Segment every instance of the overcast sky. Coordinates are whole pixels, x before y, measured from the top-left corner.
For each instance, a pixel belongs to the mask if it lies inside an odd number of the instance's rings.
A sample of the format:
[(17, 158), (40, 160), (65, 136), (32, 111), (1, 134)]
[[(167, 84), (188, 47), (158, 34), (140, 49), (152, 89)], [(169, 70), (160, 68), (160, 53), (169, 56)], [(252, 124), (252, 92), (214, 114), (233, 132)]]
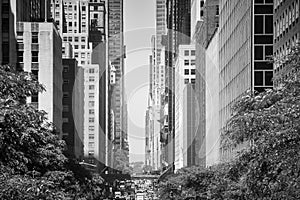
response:
[(155, 0), (124, 0), (124, 32), (127, 57), (125, 61), (125, 83), (128, 106), (128, 132), (130, 152), (130, 162), (140, 161), (144, 161), (145, 143), (145, 114), (148, 103), (147, 103), (149, 80), (149, 66), (150, 44), (151, 36), (155, 34)]

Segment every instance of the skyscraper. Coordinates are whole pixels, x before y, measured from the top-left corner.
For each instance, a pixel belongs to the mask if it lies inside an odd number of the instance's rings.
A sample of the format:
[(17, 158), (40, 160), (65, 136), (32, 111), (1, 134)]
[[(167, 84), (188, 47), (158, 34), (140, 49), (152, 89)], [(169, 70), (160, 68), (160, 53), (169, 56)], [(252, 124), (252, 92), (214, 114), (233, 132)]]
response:
[(124, 125), (124, 115), (122, 107), (124, 104), (124, 62), (125, 54), (124, 37), (123, 28), (124, 24), (123, 17), (123, 0), (108, 0), (108, 59), (110, 63), (114, 66), (115, 70), (115, 79), (116, 81), (112, 89), (111, 102), (110, 104), (114, 114), (114, 119), (115, 127), (112, 140), (114, 150), (119, 149), (124, 150), (127, 145), (127, 138), (126, 128)]
[[(84, 149), (85, 161), (89, 162), (96, 165), (101, 169), (106, 165), (106, 132), (107, 122), (106, 117), (107, 106), (106, 102), (107, 92), (107, 70), (108, 66), (106, 62), (106, 21), (105, 23), (106, 6), (105, 1), (98, 0), (94, 1), (82, 0), (51, 0), (51, 12), (53, 20), (59, 28), (64, 42), (68, 42), (72, 45), (73, 51), (73, 57), (78, 60), (78, 65), (84, 68), (84, 97), (85, 101), (84, 110), (84, 141), (85, 145)], [(65, 46), (62, 51), (66, 51)]]
[[(272, 55), (273, 49), (273, 0), (260, 1), (248, 0), (233, 1), (229, 0), (220, 0), (220, 15), (219, 38), (219, 66), (220, 72), (219, 77), (220, 83), (219, 92), (220, 104), (219, 108), (220, 126), (220, 131), (226, 130), (226, 124), (232, 113), (231, 108), (235, 101), (248, 90), (256, 91), (260, 92), (267, 88), (272, 88), (273, 65), (265, 62), (268, 55)], [(221, 161), (226, 161), (231, 159), (234, 155), (234, 149), (230, 146), (225, 146), (221, 148)]]

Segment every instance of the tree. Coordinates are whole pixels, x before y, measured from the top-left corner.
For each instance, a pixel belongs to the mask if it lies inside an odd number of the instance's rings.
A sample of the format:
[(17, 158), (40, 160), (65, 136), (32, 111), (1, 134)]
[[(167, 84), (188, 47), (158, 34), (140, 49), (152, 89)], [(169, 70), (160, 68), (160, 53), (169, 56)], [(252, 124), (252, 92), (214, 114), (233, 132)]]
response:
[(299, 71), (300, 61), (299, 47), (296, 47), (284, 60), (286, 65), (292, 73), (288, 76), (280, 76), (275, 79), (279, 81), (278, 86), (273, 90), (269, 90), (258, 94), (253, 92), (249, 92), (238, 101), (233, 108), (234, 114), (228, 124), (229, 130), (223, 135), (226, 138), (225, 143), (236, 145), (248, 143), (249, 147), (242, 151), (237, 159), (236, 166), (241, 166), (239, 170), (243, 173), (241, 177), (242, 185), (246, 185), (247, 199), (299, 199), (300, 197), (300, 136), (300, 75)]
[(50, 200), (65, 199), (99, 199), (101, 195), (103, 180), (95, 175), (91, 176), (88, 172), (72, 159), (69, 159), (63, 154), (65, 145), (64, 141), (60, 140), (53, 124), (48, 121), (45, 112), (37, 110), (32, 106), (26, 103), (26, 99), (32, 95), (44, 91), (44, 87), (40, 84), (30, 72), (18, 72), (9, 66), (0, 66), (0, 152), (0, 199), (33, 199), (46, 199)]

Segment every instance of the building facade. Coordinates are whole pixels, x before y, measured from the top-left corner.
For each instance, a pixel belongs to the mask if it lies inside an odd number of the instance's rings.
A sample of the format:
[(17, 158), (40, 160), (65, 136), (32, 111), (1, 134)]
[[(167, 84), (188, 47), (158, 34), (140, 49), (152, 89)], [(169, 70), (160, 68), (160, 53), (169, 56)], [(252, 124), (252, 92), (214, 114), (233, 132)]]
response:
[(195, 122), (197, 121), (195, 115), (197, 108), (195, 102), (195, 96), (194, 85), (196, 81), (195, 62), (195, 45), (179, 45), (178, 55), (175, 66), (175, 122), (174, 126), (175, 130), (175, 143), (174, 147), (175, 157), (174, 163), (175, 167), (175, 170), (185, 167), (195, 165), (194, 160), (196, 156), (195, 154), (194, 137), (195, 136), (194, 131)]
[(218, 26), (219, 18), (219, 0), (210, 0), (202, 3), (198, 9), (200, 13), (200, 18), (201, 20), (196, 23), (195, 33), (194, 36), (194, 40), (196, 47), (196, 82), (195, 86), (197, 91), (198, 91), (197, 96), (200, 112), (199, 113), (199, 125), (196, 129), (197, 135), (196, 145), (197, 153), (197, 165), (205, 166), (206, 156), (206, 109), (206, 83), (206, 51), (208, 44), (212, 37)]
[[(248, 90), (255, 90), (259, 92), (267, 88), (272, 88), (273, 65), (266, 62), (266, 57), (273, 54), (273, 0), (257, 1), (242, 0), (240, 1), (220, 0), (219, 47), (219, 94), (219, 109), (220, 131), (226, 130), (226, 124), (232, 113), (231, 108), (235, 101)], [(227, 161), (233, 158), (234, 154), (234, 149), (230, 146), (222, 146), (220, 151), (221, 161)]]
[[(274, 56), (279, 58), (287, 54), (293, 46), (300, 42), (300, 21), (299, 23), (300, 4), (299, 0), (295, 0), (285, 1), (275, 0), (274, 3), (274, 47), (273, 52)], [(282, 74), (280, 73), (286, 74), (290, 72), (287, 66), (282, 63), (276, 63), (274, 66), (274, 71), (275, 75)]]
[(17, 64), (22, 70), (32, 72), (37, 78), (40, 83), (45, 86), (46, 92), (35, 94), (32, 97), (28, 98), (28, 102), (40, 110), (43, 110), (47, 112), (47, 116), (49, 121), (53, 122), (60, 134), (61, 139), (62, 137), (62, 124), (65, 119), (62, 118), (62, 113), (63, 109), (62, 102), (63, 97), (62, 86), (63, 81), (62, 74), (62, 43), (60, 35), (57, 29), (53, 23), (23, 22), (19, 22), (16, 24), (17, 40)]

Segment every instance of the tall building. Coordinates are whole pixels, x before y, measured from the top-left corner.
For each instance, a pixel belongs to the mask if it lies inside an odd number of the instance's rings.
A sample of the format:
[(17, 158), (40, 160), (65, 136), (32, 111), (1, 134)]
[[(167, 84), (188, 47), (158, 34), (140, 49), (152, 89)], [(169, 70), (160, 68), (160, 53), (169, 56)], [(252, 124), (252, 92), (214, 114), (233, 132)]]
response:
[(111, 102), (110, 104), (114, 114), (115, 129), (113, 134), (115, 138), (112, 138), (114, 152), (117, 148), (123, 150), (126, 149), (127, 134), (124, 125), (124, 115), (122, 107), (124, 104), (124, 62), (125, 54), (124, 37), (123, 28), (124, 24), (123, 17), (123, 0), (108, 0), (108, 59), (110, 63), (114, 66), (115, 70), (115, 75), (116, 82), (112, 89)]
[[(197, 93), (197, 102), (199, 106), (199, 124), (195, 131), (196, 133), (197, 131), (196, 144), (197, 157), (196, 164), (205, 167), (206, 165), (206, 117), (207, 108), (206, 107), (206, 90), (207, 86), (206, 75), (206, 52), (208, 44), (216, 30), (218, 26), (219, 18), (219, 0), (208, 0), (204, 2), (202, 0), (200, 7), (196, 8), (196, 11), (199, 10), (200, 16), (200, 21), (194, 21), (195, 28), (194, 29), (194, 40), (196, 47), (196, 83), (195, 85)], [(197, 5), (196, 1), (193, 6)]]
[(16, 36), (17, 38), (16, 23), (19, 22), (41, 22), (49, 20), (49, 13), (46, 12), (49, 8), (49, 2), (42, 0), (28, 0), (24, 1), (14, 0), (2, 0), (0, 3), (0, 25), (1, 23), (0, 30), (1, 35), (0, 38), (0, 64), (10, 64), (15, 66), (17, 62), (17, 45)]
[(214, 165), (220, 162), (220, 142), (219, 119), (219, 68), (219, 33), (217, 29), (212, 37), (206, 49), (205, 66), (205, 81), (206, 85), (205, 94), (205, 109), (206, 107), (205, 116), (205, 165), (210, 166)]
[[(107, 89), (108, 85), (107, 76), (108, 67), (106, 59), (106, 55), (107, 47), (105, 43), (106, 41), (106, 23), (105, 19), (106, 9), (106, 2), (101, 0), (90, 1), (86, 0), (51, 0), (51, 15), (54, 21), (59, 28), (61, 34), (64, 42), (69, 42), (73, 49), (72, 57), (78, 61), (78, 65), (84, 69), (84, 139), (84, 150), (85, 162), (97, 165), (98, 169), (102, 170), (106, 163), (106, 151), (107, 117), (106, 113), (107, 109)], [(63, 46), (63, 52), (68, 52), (67, 46)]]
[[(219, 77), (220, 84), (219, 85), (219, 109), (220, 131), (226, 130), (226, 124), (232, 113), (231, 107), (236, 101), (240, 97), (248, 90), (255, 90), (259, 92), (267, 88), (272, 88), (273, 65), (266, 62), (267, 56), (272, 55), (273, 51), (273, 0), (256, 1), (242, 0), (238, 1), (224, 0), (220, 0), (219, 47), (219, 68), (220, 72)], [(221, 161), (226, 161), (231, 159), (234, 155), (234, 149), (230, 146), (223, 146), (221, 149)]]
[(83, 74), (84, 72), (82, 68), (77, 66), (77, 60), (73, 58), (63, 58), (62, 63), (62, 69), (63, 83), (62, 85), (63, 97), (62, 101), (63, 105), (63, 110), (62, 115), (63, 119), (62, 130), (63, 138), (66, 142), (68, 154), (74, 156), (81, 162), (83, 158), (83, 141), (84, 123), (83, 119), (84, 111), (84, 98), (83, 93), (84, 87), (84, 79)]
[[(287, 54), (290, 48), (294, 46), (300, 42), (300, 27), (299, 16), (300, 4), (299, 0), (293, 0), (285, 1), (275, 0), (274, 3), (274, 47), (273, 52), (275, 57), (281, 57)], [(275, 75), (281, 74), (279, 73), (287, 74), (291, 72), (288, 67), (283, 63), (276, 63), (274, 66)], [(263, 19), (257, 19), (261, 21)]]
[(47, 112), (47, 116), (49, 121), (53, 122), (59, 132), (62, 134), (62, 123), (68, 119), (62, 118), (63, 105), (62, 104), (63, 95), (62, 88), (62, 80), (63, 82), (62, 73), (62, 43), (60, 35), (57, 29), (53, 23), (23, 22), (18, 22), (16, 25), (17, 38), (16, 36), (18, 47), (17, 52), (17, 63), (21, 70), (32, 72), (36, 76), (38, 80), (45, 88), (46, 92), (35, 94), (28, 98), (28, 102), (40, 110), (43, 110)]
[(197, 104), (195, 104), (195, 89), (194, 85), (196, 81), (195, 56), (195, 45), (179, 45), (178, 58), (177, 56), (175, 67), (175, 122), (174, 126), (175, 130), (175, 144), (174, 148), (175, 156), (174, 164), (175, 166), (175, 170), (185, 167), (195, 165), (195, 160), (196, 156), (195, 151), (195, 136), (194, 131), (196, 122), (198, 121), (195, 114), (197, 113)]
[(166, 96), (168, 104), (168, 123), (167, 138), (164, 144), (164, 156), (167, 163), (172, 167), (173, 167), (175, 156), (174, 148), (175, 140), (174, 142), (175, 133), (175, 129), (174, 125), (175, 119), (175, 94), (174, 90), (175, 82), (175, 62), (178, 54), (179, 44), (190, 44), (190, 28), (191, 0), (166, 0), (166, 21), (168, 30), (162, 41), (163, 45), (167, 48), (165, 49), (166, 55), (165, 61), (166, 71)]

